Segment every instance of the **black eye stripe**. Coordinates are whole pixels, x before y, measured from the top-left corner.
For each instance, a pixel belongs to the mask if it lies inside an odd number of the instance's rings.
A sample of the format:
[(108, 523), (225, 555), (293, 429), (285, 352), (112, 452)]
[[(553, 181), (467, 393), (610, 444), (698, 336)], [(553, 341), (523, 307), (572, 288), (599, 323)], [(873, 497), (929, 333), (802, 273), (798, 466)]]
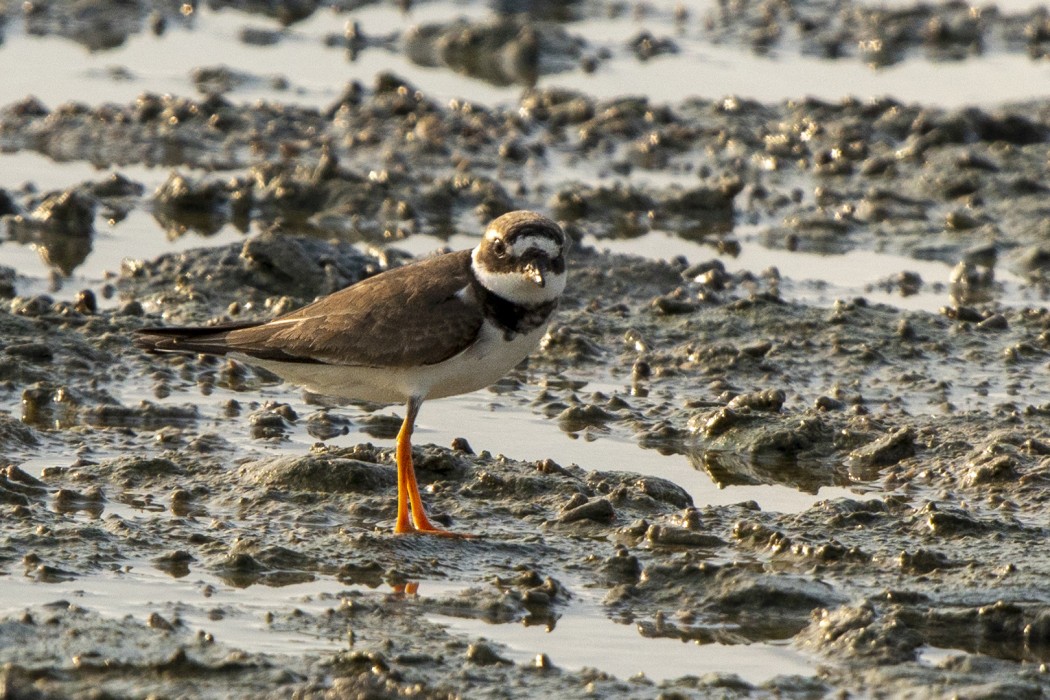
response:
[(548, 268), (556, 274), (562, 274), (566, 268), (566, 261), (564, 255), (549, 257), (543, 250), (532, 248), (527, 255), (512, 257), (508, 255), (500, 256), (490, 248), (486, 248), (479, 255), (478, 260), (486, 269), (492, 272), (521, 272), (529, 262), (541, 258), (548, 259)]

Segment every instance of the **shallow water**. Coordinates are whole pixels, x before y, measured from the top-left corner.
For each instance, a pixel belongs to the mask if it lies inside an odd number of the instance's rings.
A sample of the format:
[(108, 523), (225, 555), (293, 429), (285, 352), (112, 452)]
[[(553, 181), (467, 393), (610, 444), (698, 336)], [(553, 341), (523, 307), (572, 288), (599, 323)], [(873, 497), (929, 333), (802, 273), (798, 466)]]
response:
[[(272, 100), (325, 107), (337, 98), (349, 80), (370, 84), (379, 71), (392, 71), (439, 100), (463, 99), (489, 105), (512, 105), (521, 94), (520, 86), (499, 87), (446, 70), (416, 66), (395, 50), (368, 48), (349, 61), (342, 50), (325, 46), (324, 37), (342, 32), (348, 17), (324, 11), (281, 31), (281, 41), (268, 47), (249, 44), (238, 39), (243, 28), (279, 29), (278, 23), (232, 10), (213, 11), (202, 7), (158, 36), (144, 30), (113, 50), (94, 52), (58, 36), (29, 36), (18, 18), (7, 26), (0, 55), (16, 55), (34, 67), (34, 71), (0, 71), (0, 105), (33, 95), (53, 108), (66, 101), (128, 103), (144, 92), (192, 95), (197, 92), (190, 75), (196, 67), (224, 66), (246, 77), (226, 96), (237, 103)], [(691, 15), (684, 29), (671, 32), (680, 52), (643, 61), (624, 54), (622, 46), (641, 30), (665, 31), (677, 2), (647, 2), (647, 11), (566, 23), (566, 31), (586, 38), (594, 47), (613, 47), (613, 58), (592, 75), (578, 71), (541, 77), (538, 87), (566, 87), (602, 99), (637, 93), (657, 102), (675, 103), (692, 96), (711, 98), (732, 95), (769, 102), (809, 96), (833, 102), (851, 95), (862, 99), (891, 95), (896, 100), (949, 108), (1027, 100), (1036, 96), (1032, 89), (1050, 77), (1050, 66), (1021, 55), (994, 53), (952, 63), (915, 57), (887, 68), (873, 69), (854, 59), (829, 61), (785, 51), (762, 57), (737, 45), (716, 45), (704, 40), (698, 24), (714, 3), (685, 3)], [(919, 272), (927, 282), (947, 282), (950, 267), (860, 248), (836, 257), (766, 250), (738, 223), (735, 233), (745, 246), (736, 260), (721, 256), (729, 269), (757, 271), (775, 264), (790, 281), (784, 288), (789, 299), (829, 306), (837, 298), (870, 295), (877, 301), (908, 309), (934, 310), (947, 301), (947, 293), (926, 291), (906, 298), (869, 287), (902, 269)], [(118, 269), (123, 257), (146, 258), (203, 244), (221, 245), (241, 237), (228, 226), (204, 243), (191, 234), (171, 241), (150, 218), (137, 209), (127, 220), (112, 226), (99, 222), (93, 253), (68, 281), (54, 275), (33, 251), (0, 238), (0, 259), (26, 276), (18, 289), (26, 293), (49, 290), (64, 299), (101, 280), (105, 271)], [(146, 185), (148, 195), (168, 177), (169, 169), (136, 166), (98, 170), (85, 163), (56, 163), (35, 153), (0, 154), (0, 187), (16, 189), (28, 182), (45, 192), (117, 172)], [(388, 5), (363, 7), (350, 16), (368, 36), (384, 36), (413, 26), (460, 16), (476, 18), (491, 16), (485, 8), (471, 2), (423, 3), (406, 14)], [(660, 258), (682, 255), (693, 261), (715, 257), (713, 252), (662, 231), (629, 241), (603, 241), (599, 245), (615, 251)], [(615, 178), (591, 171), (587, 161), (556, 165), (557, 181), (589, 180), (595, 175), (631, 185), (682, 177), (646, 171)], [(1018, 280), (1000, 269), (996, 277), (1005, 284), (1002, 302), (1016, 304), (1036, 301), (1019, 289)], [(419, 255), (446, 243), (421, 238), (397, 244)], [(288, 87), (279, 89), (271, 80), (277, 76), (287, 79)], [(471, 235), (452, 243), (453, 248), (470, 245)], [(1003, 10), (1024, 11), (1025, 4)]]
[[(349, 62), (340, 50), (324, 47), (324, 35), (342, 32), (346, 17), (321, 12), (285, 31), (277, 46), (249, 46), (236, 38), (244, 26), (274, 29), (277, 24), (231, 11), (201, 9), (188, 27), (172, 26), (162, 37), (143, 32), (115, 50), (93, 53), (63, 38), (27, 36), (18, 20), (6, 27), (0, 56), (16, 56), (35, 70), (0, 70), (0, 105), (33, 94), (52, 107), (70, 100), (127, 103), (143, 92), (194, 94), (190, 73), (195, 67), (223, 65), (251, 77), (228, 96), (234, 101), (277, 100), (323, 107), (335, 100), (348, 80), (371, 83), (377, 71), (393, 71), (440, 100), (459, 98), (486, 104), (512, 104), (521, 93), (520, 87), (496, 87), (441, 69), (423, 68), (384, 48), (370, 49)], [(917, 59), (877, 71), (851, 60), (833, 62), (793, 55), (757, 56), (741, 47), (704, 44), (694, 28), (674, 37), (683, 51), (643, 63), (621, 55), (592, 75), (576, 73), (543, 77), (540, 86), (573, 88), (599, 98), (643, 93), (652, 100), (676, 102), (690, 95), (712, 98), (732, 94), (769, 102), (811, 96), (834, 101), (851, 94), (866, 99), (883, 95), (940, 106), (991, 105), (1033, 97), (1033, 86), (1048, 84), (1050, 65), (1010, 54), (946, 64)], [(491, 393), (479, 392), (426, 404), (418, 424), (415, 442), (445, 444), (462, 435), (475, 447), (527, 460), (548, 458), (592, 470), (625, 470), (668, 479), (685, 488), (699, 507), (755, 500), (763, 510), (795, 514), (824, 499), (866, 497), (849, 489), (827, 487), (808, 495), (784, 486), (732, 486), (721, 490), (683, 456), (641, 449), (629, 436), (614, 433), (590, 439), (567, 434), (523, 404), (504, 403)], [(206, 575), (174, 580), (144, 564), (127, 572), (85, 577), (67, 583), (41, 584), (13, 576), (0, 577), (0, 613), (66, 598), (115, 617), (177, 610), (186, 624), (216, 632), (221, 641), (275, 654), (344, 649), (346, 640), (309, 638), (269, 629), (262, 619), (268, 608), (292, 605), (321, 611), (346, 587), (327, 579), (279, 588), (236, 589)], [(624, 677), (639, 671), (651, 680), (729, 670), (754, 683), (778, 674), (813, 674), (813, 664), (802, 654), (775, 644), (698, 646), (665, 639), (643, 639), (634, 627), (610, 622), (595, 600), (571, 603), (554, 631), (439, 616), (430, 617), (469, 637), (483, 636), (507, 645), (506, 656), (522, 664), (541, 651), (563, 668), (595, 667)], [(585, 240), (596, 247), (653, 258), (684, 256), (692, 262), (718, 257), (730, 271), (780, 269), (785, 299), (821, 306), (857, 296), (905, 309), (931, 311), (951, 302), (944, 288), (951, 266), (862, 248), (839, 255), (794, 253), (762, 247), (758, 227), (738, 226), (734, 232), (743, 249), (735, 259), (660, 230), (629, 241)], [(56, 278), (34, 249), (0, 238), (0, 262), (20, 271), (19, 293), (49, 292), (66, 300), (84, 288), (97, 288), (126, 258), (149, 259), (166, 252), (239, 241), (245, 235), (228, 226), (207, 240), (194, 234), (171, 238), (143, 207), (115, 225), (98, 221), (91, 254), (70, 279)], [(146, 185), (147, 195), (168, 177), (168, 169), (135, 167), (99, 170), (85, 163), (57, 163), (36, 154), (0, 154), (0, 187), (16, 189), (31, 181), (42, 192), (119, 172)], [(366, 8), (353, 15), (365, 32), (376, 35), (455, 14), (486, 16), (480, 5), (441, 2), (422, 5), (407, 16), (386, 5)], [(565, 27), (597, 43), (621, 44), (649, 24), (626, 14), (620, 18), (571, 23)], [(879, 282), (905, 270), (919, 273), (927, 283), (921, 293), (906, 297), (880, 289)], [(1017, 305), (1039, 301), (1011, 274), (997, 270), (1001, 303)], [(249, 452), (302, 452), (315, 441), (299, 425), (281, 445), (262, 447), (236, 437)], [(468, 247), (476, 237), (468, 232), (447, 241), (419, 236), (395, 245), (421, 255), (442, 246)], [(205, 420), (214, 419), (221, 399), (238, 395), (218, 389), (208, 397), (178, 392), (170, 401), (199, 403)], [(259, 397), (289, 402), (301, 416), (312, 410), (293, 387), (269, 387)], [(348, 445), (367, 440), (388, 446), (354, 426), (329, 444)], [(31, 473), (71, 457), (45, 454), (22, 465)], [(421, 582), (425, 596), (458, 591), (459, 583)], [(208, 610), (220, 604), (229, 610), (219, 625), (208, 618)], [(583, 165), (557, 174), (563, 180), (585, 179)], [(106, 512), (134, 518), (134, 510), (107, 502)], [(131, 386), (121, 400), (147, 399), (141, 387)], [(653, 3), (662, 27), (672, 3)], [(932, 648), (921, 657), (932, 664), (943, 656)], [(273, 76), (287, 78), (288, 88), (275, 87)], [(690, 6), (696, 18), (708, 5)], [(610, 382), (602, 391), (624, 390)], [(341, 409), (354, 420), (358, 409)], [(641, 174), (633, 182), (662, 176)]]
[[(328, 652), (347, 648), (347, 639), (326, 639), (274, 629), (265, 622), (265, 613), (290, 606), (317, 613), (339, 604), (334, 596), (346, 588), (334, 580), (320, 580), (281, 587), (257, 585), (247, 590), (234, 587), (213, 576), (193, 574), (181, 579), (166, 575), (144, 563), (129, 570), (82, 578), (67, 582), (41, 584), (28, 579), (0, 577), (0, 612), (7, 614), (62, 600), (117, 618), (129, 615), (143, 622), (154, 611), (171, 620), (177, 616), (190, 630), (203, 630), (213, 634), (217, 641), (237, 647), (257, 649), (269, 654), (294, 654)], [(209, 610), (223, 610), (221, 622), (209, 618)]]
[(554, 629), (549, 631), (540, 626), (510, 625), (493, 625), (477, 620), (431, 615), (428, 619), (448, 626), (451, 630), (475, 637), (487, 638), (506, 646), (505, 657), (517, 663), (528, 664), (539, 654), (545, 653), (556, 666), (568, 665), (572, 668), (594, 668), (621, 678), (634, 678), (640, 675), (655, 682), (691, 675), (699, 676), (730, 671), (751, 684), (760, 684), (779, 674), (813, 675), (817, 662), (784, 644), (758, 643), (742, 645), (712, 643), (704, 644), (665, 638), (645, 638), (644, 653), (639, 653), (639, 632), (634, 625), (619, 624), (605, 618), (603, 611), (593, 602), (573, 603), (560, 617)]
[[(785, 300), (827, 308), (837, 301), (863, 297), (869, 301), (912, 311), (936, 312), (940, 308), (954, 303), (948, 287), (953, 266), (936, 260), (924, 260), (893, 253), (856, 249), (839, 254), (824, 254), (770, 249), (755, 241), (761, 229), (751, 226), (737, 226), (733, 231), (743, 245), (738, 256), (716, 255), (711, 248), (664, 231), (655, 230), (636, 239), (622, 240), (586, 240), (597, 248), (618, 253), (665, 258), (683, 256), (692, 263), (714, 258), (720, 260), (729, 272), (759, 272), (775, 266), (785, 280), (779, 290)], [(1013, 306), (1046, 302), (1037, 292), (1027, 287), (1021, 278), (1000, 267), (996, 271), (996, 281), (1001, 287), (996, 297), (998, 303)], [(885, 283), (904, 271), (920, 274), (924, 284), (917, 293), (904, 295)]]
[[(0, 577), (0, 616), (63, 600), (118, 619), (128, 615), (143, 622), (154, 612), (170, 621), (178, 619), (185, 628), (210, 633), (217, 642), (266, 654), (330, 653), (352, 648), (346, 636), (326, 638), (273, 626), (266, 621), (267, 613), (294, 608), (316, 616), (338, 606), (348, 596), (396, 595), (395, 590), (385, 584), (374, 590), (363, 586), (348, 586), (328, 577), (279, 587), (258, 585), (245, 589), (229, 585), (217, 577), (197, 572), (183, 578), (172, 578), (143, 563), (125, 570), (67, 582), (43, 584), (13, 577)], [(729, 667), (748, 682), (759, 684), (780, 673), (812, 674), (816, 664), (800, 652), (778, 644), (749, 644), (745, 660), (740, 660), (740, 646), (724, 644), (699, 644), (659, 638), (646, 639), (646, 654), (638, 654), (639, 633), (633, 625), (617, 624), (607, 619), (595, 600), (576, 600), (559, 617), (554, 629), (520, 624), (492, 624), (479, 620), (431, 614), (426, 619), (472, 639), (481, 638), (506, 646), (501, 654), (515, 663), (529, 665), (537, 654), (546, 654), (555, 665), (570, 670), (593, 668), (625, 678), (640, 674), (653, 681), (725, 671)], [(419, 581), (418, 596), (454, 596), (470, 586), (447, 581)]]
[[(243, 43), (238, 37), (243, 28), (278, 29), (277, 23), (231, 10), (213, 11), (201, 6), (182, 26), (172, 25), (160, 37), (147, 32), (132, 36), (123, 46), (95, 53), (62, 38), (29, 36), (18, 19), (7, 26), (1, 53), (20, 56), (34, 71), (4, 71), (0, 78), (0, 105), (32, 93), (51, 107), (68, 100), (94, 103), (131, 101), (142, 92), (189, 94), (196, 92), (188, 74), (196, 67), (221, 65), (253, 77), (230, 96), (240, 102), (269, 99), (323, 106), (334, 100), (349, 79), (369, 83), (378, 71), (392, 71), (439, 99), (464, 99), (489, 105), (516, 100), (519, 87), (497, 87), (444, 70), (416, 66), (399, 53), (382, 48), (366, 49), (350, 61), (343, 50), (324, 46), (325, 36), (343, 33), (347, 17), (321, 11), (283, 31), (277, 45), (260, 46)], [(919, 58), (875, 70), (856, 60), (830, 61), (781, 51), (762, 57), (739, 45), (720, 46), (704, 41), (699, 24), (714, 2), (685, 3), (691, 14), (684, 31), (666, 31), (671, 12), (678, 2), (649, 2), (650, 11), (639, 18), (627, 11), (616, 17), (566, 23), (566, 31), (586, 38), (593, 46), (613, 46), (615, 60), (592, 74), (574, 73), (543, 77), (539, 87), (565, 87), (600, 98), (622, 96), (625, 91), (661, 102), (675, 102), (693, 95), (709, 98), (732, 95), (766, 102), (809, 96), (834, 101), (850, 95), (862, 99), (891, 95), (897, 100), (946, 106), (987, 105), (1032, 99), (1034, 87), (1050, 78), (1050, 67), (1021, 55), (994, 55), (953, 62), (937, 62)], [(435, 2), (419, 4), (408, 14), (386, 4), (363, 7), (351, 15), (366, 35), (381, 37), (412, 26), (457, 17), (484, 18), (491, 13), (478, 3)], [(679, 53), (643, 61), (623, 55), (622, 45), (643, 30), (675, 39)], [(275, 89), (269, 80), (275, 77), (287, 78), (288, 88)], [(1033, 5), (1019, 1), (1003, 10), (1024, 11)]]
[[(657, 229), (636, 238), (616, 240), (585, 238), (584, 243), (603, 250), (664, 260), (680, 256), (692, 263), (718, 258), (730, 272), (757, 272), (776, 266), (785, 280), (780, 290), (786, 300), (828, 307), (837, 300), (863, 296), (872, 301), (910, 310), (934, 311), (952, 301), (947, 286), (953, 266), (940, 262), (863, 249), (853, 249), (838, 255), (768, 249), (759, 242), (762, 226), (737, 224), (733, 234), (741, 244), (740, 254), (733, 256), (715, 251), (712, 247)], [(53, 273), (47, 261), (31, 246), (0, 238), (0, 262), (16, 269), (21, 277), (17, 287), (20, 294), (49, 293), (59, 299), (72, 299), (80, 289), (99, 287), (109, 273), (118, 272), (125, 259), (147, 260), (165, 254), (211, 245), (219, 246), (243, 240), (247, 235), (228, 224), (208, 238), (191, 231), (178, 237), (166, 233), (146, 208), (134, 208), (121, 222), (110, 222), (99, 216), (89, 257), (68, 277)], [(170, 170), (140, 166), (97, 168), (83, 162), (57, 163), (37, 153), (24, 152), (0, 156), (5, 168), (0, 168), (0, 188), (17, 189), (31, 183), (42, 191), (66, 188), (87, 180), (99, 181), (118, 173), (145, 185), (147, 197), (167, 179)], [(418, 257), (445, 247), (456, 249), (473, 247), (477, 235), (464, 233), (445, 240), (419, 234), (392, 244)], [(1025, 286), (1019, 277), (1000, 267), (995, 274), (1001, 288), (996, 300), (1009, 306), (1046, 301)], [(881, 284), (904, 270), (920, 274), (925, 284), (918, 293), (905, 296)], [(190, 177), (207, 177), (206, 173), (187, 169), (181, 172)], [(118, 303), (115, 299), (99, 299), (103, 305)]]

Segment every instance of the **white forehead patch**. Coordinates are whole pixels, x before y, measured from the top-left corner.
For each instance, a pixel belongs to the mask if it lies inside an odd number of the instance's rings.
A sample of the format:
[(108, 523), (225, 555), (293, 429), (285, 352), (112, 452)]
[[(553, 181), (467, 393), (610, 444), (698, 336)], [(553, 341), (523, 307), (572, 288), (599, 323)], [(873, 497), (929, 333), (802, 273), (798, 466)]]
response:
[[(520, 257), (532, 248), (542, 251), (550, 258), (557, 258), (562, 252), (561, 247), (548, 236), (524, 234), (517, 237), (509, 249), (510, 255), (514, 257)], [(488, 240), (493, 240), (500, 237), (500, 232), (493, 228), (489, 228), (484, 236)]]
[(549, 258), (553, 259), (557, 257), (561, 254), (561, 247), (547, 236), (522, 236), (517, 239), (511, 248), (513, 256), (517, 257), (522, 255), (530, 249), (537, 249), (543, 251)]

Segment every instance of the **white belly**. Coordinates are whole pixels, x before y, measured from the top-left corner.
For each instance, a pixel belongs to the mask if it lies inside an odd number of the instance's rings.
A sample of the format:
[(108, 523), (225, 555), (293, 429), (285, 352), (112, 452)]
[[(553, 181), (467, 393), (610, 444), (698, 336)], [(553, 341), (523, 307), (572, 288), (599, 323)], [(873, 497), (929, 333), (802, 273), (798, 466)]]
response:
[(381, 403), (404, 403), (411, 397), (439, 398), (475, 391), (494, 383), (525, 358), (536, 346), (546, 330), (546, 324), (527, 334), (517, 336), (509, 342), (504, 340), (502, 332), (486, 321), (476, 342), (458, 355), (438, 364), (404, 368), (382, 368), (304, 363), (293, 363), (258, 359), (238, 353), (229, 353), (232, 359), (264, 368), (285, 380), (315, 393), (340, 398)]

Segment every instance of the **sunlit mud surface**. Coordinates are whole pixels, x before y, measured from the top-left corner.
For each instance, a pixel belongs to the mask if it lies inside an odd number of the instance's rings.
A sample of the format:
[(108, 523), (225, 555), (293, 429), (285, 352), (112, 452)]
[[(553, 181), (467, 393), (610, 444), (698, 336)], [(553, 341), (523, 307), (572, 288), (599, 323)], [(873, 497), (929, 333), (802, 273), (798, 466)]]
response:
[[(1044, 8), (836, 3), (607, 3), (109, 2), (0, 4), (0, 58), (20, 69), (0, 71), (0, 685), (11, 697), (827, 697), (1040, 697), (1050, 690), (1050, 558), (1045, 553), (1050, 477), (1050, 312), (1047, 308), (1050, 103), (1032, 92), (1046, 78), (1050, 28)], [(132, 348), (131, 333), (144, 325), (266, 318), (437, 249), (472, 247), (489, 219), (522, 207), (558, 218), (574, 240), (569, 287), (554, 324), (533, 356), (488, 390), (425, 404), (415, 434), (417, 469), (436, 520), (474, 540), (395, 537), (393, 445), (403, 406), (337, 405), (238, 364), (201, 357), (154, 357)]]

